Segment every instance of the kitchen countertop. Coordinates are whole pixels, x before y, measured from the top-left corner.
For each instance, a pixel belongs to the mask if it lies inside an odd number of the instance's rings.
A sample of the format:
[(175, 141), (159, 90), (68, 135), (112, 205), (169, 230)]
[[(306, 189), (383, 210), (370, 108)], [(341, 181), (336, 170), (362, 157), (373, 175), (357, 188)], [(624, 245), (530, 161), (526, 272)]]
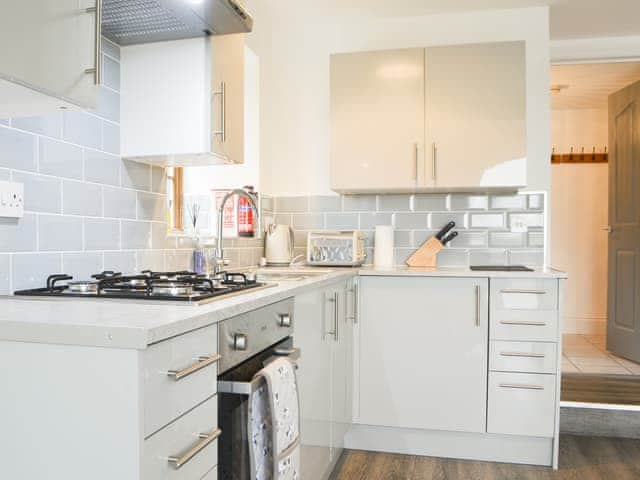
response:
[(533, 272), (484, 272), (472, 271), (467, 267), (410, 268), (398, 266), (391, 268), (378, 268), (370, 267), (333, 269), (326, 273), (295, 281), (283, 281), (265, 288), (211, 301), (203, 304), (189, 304), (127, 300), (105, 300), (69, 298), (52, 299), (48, 298), (6, 297), (0, 298), (0, 340), (130, 349), (144, 349), (153, 343), (230, 318), (278, 301), (358, 275), (365, 276), (487, 277), (492, 278), (566, 278), (566, 274), (552, 269), (539, 269)]

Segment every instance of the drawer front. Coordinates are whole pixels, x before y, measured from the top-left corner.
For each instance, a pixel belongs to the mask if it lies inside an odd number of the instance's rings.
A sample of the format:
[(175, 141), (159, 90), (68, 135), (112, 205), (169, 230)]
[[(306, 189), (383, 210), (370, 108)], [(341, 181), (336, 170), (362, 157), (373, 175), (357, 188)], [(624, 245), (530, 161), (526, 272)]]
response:
[(507, 434), (553, 438), (555, 421), (556, 375), (524, 374), (490, 372), (489, 377), (488, 408), (487, 432), (497, 434)]
[(542, 311), (508, 310), (496, 311), (492, 310), (490, 322), (490, 340), (521, 341), (558, 342), (558, 311)]
[(213, 396), (190, 412), (144, 441), (143, 479), (148, 480), (200, 480), (204, 478), (216, 478), (207, 476), (218, 463), (218, 442), (219, 430), (217, 430), (217, 396)]
[(490, 341), (490, 370), (496, 371), (555, 374), (557, 369), (557, 344), (553, 343)]
[(145, 437), (150, 435), (217, 392), (217, 324), (193, 331), (153, 345), (143, 355), (144, 386), (144, 423)]
[(539, 279), (497, 279), (491, 281), (491, 303), (492, 309), (499, 310), (515, 310), (554, 311), (558, 309), (558, 303), (557, 280)]

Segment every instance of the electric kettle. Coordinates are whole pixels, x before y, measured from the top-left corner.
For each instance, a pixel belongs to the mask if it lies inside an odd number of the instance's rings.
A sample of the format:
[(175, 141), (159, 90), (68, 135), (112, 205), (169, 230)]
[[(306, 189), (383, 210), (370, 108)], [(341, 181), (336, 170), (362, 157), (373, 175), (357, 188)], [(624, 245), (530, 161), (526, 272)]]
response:
[(293, 259), (294, 247), (294, 231), (287, 225), (280, 225), (272, 224), (267, 227), (265, 234), (265, 254), (267, 265), (289, 265)]

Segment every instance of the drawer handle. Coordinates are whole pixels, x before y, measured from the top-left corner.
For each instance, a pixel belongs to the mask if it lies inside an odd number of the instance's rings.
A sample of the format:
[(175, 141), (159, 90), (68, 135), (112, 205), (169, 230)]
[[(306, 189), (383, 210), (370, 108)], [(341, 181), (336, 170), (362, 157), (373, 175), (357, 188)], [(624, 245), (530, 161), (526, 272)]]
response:
[(217, 354), (211, 356), (205, 357), (200, 357), (198, 362), (182, 370), (177, 371), (175, 370), (171, 370), (167, 372), (167, 375), (177, 381), (182, 379), (212, 364), (217, 362), (221, 359), (221, 355)]
[(504, 325), (510, 325), (529, 326), (546, 326), (547, 324), (546, 322), (524, 321), (512, 321), (504, 320), (499, 322)]
[(215, 431), (209, 434), (199, 434), (198, 436), (201, 440), (183, 455), (179, 457), (173, 457), (175, 456), (168, 457), (168, 462), (172, 464), (176, 470), (178, 470), (192, 459), (220, 436), (222, 432), (220, 429), (216, 429)]
[(539, 385), (516, 384), (499, 384), (500, 388), (513, 389), (535, 390), (544, 390), (544, 387)]
[(501, 352), (500, 354), (501, 356), (510, 357), (515, 357), (536, 358), (545, 358), (545, 354), (539, 353), (535, 353), (515, 352)]
[(543, 295), (547, 294), (547, 291), (543, 290), (534, 290), (512, 289), (503, 289), (502, 288), (501, 293), (512, 294), (528, 294), (539, 295)]

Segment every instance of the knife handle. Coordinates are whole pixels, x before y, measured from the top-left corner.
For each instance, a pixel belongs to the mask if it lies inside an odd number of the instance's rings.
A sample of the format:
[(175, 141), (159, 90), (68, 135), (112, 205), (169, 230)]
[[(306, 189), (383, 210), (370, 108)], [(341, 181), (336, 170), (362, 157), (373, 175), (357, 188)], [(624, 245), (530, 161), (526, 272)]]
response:
[(458, 236), (458, 232), (456, 231), (454, 231), (445, 238), (442, 240), (442, 244), (445, 245), (451, 241)]
[(451, 221), (445, 225), (435, 236), (438, 240), (442, 241), (445, 236), (450, 230), (454, 228), (456, 224), (455, 223), (454, 221)]

